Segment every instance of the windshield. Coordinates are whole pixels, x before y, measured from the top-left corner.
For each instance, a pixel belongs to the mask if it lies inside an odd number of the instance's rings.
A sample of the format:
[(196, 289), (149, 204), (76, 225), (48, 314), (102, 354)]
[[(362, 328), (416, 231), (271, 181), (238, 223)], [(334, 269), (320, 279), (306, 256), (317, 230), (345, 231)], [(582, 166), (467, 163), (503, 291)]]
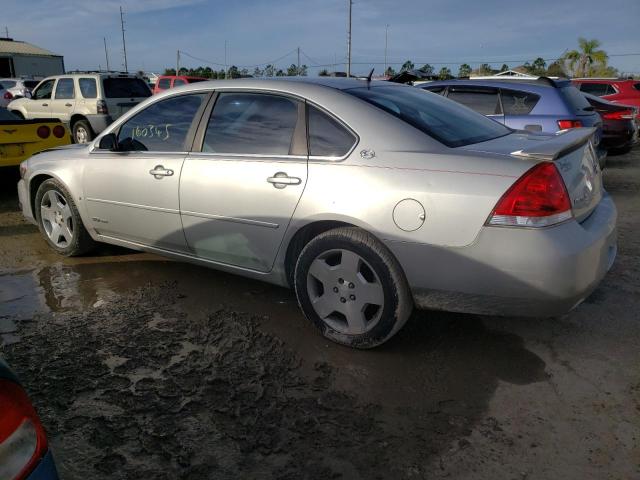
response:
[(146, 83), (142, 80), (138, 78), (105, 78), (103, 81), (104, 90), (106, 98), (124, 98), (147, 97), (151, 96), (151, 92)]
[(364, 87), (344, 90), (345, 92), (355, 96), (391, 114), (418, 129), (442, 143), (450, 147), (457, 147), (489, 140), (512, 133), (510, 129), (470, 109), (436, 94), (412, 87), (378, 86), (371, 88)]

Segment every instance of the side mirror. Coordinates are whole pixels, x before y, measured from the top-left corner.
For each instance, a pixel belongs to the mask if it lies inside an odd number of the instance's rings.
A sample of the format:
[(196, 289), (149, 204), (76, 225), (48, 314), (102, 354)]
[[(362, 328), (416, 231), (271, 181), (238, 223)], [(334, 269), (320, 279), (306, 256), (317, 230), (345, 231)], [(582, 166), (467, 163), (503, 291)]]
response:
[(114, 151), (118, 151), (118, 143), (116, 135), (113, 133), (109, 133), (101, 138), (99, 144), (98, 148), (102, 150)]

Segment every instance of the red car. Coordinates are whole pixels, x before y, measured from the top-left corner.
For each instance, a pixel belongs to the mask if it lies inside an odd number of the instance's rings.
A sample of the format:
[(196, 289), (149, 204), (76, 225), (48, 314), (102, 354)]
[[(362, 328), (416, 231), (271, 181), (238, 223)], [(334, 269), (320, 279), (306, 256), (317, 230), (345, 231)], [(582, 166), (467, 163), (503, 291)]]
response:
[(611, 102), (640, 107), (640, 80), (626, 79), (596, 78), (579, 78), (571, 81), (579, 88), (581, 92), (600, 97)]
[(164, 75), (158, 77), (157, 81), (153, 89), (153, 94), (156, 94), (162, 91), (175, 87), (182, 85), (204, 81), (211, 80), (208, 78), (190, 76), (186, 76)]

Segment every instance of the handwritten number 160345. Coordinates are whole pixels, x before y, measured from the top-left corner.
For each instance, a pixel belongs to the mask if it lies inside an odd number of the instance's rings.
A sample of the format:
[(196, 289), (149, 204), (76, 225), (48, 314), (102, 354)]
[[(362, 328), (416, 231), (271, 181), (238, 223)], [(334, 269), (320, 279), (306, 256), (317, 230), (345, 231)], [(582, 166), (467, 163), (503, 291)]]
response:
[(132, 138), (143, 138), (147, 139), (156, 138), (162, 141), (167, 141), (170, 137), (169, 130), (172, 124), (157, 125), (150, 124), (146, 125), (132, 127)]

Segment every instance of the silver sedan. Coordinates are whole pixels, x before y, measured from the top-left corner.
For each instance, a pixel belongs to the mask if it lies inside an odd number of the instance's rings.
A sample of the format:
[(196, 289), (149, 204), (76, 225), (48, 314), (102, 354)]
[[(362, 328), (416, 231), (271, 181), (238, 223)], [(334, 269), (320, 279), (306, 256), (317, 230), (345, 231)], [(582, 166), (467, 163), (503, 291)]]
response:
[(38, 225), (51, 248), (64, 255), (86, 254), (98, 241), (156, 253), (294, 288), (303, 313), (329, 339), (362, 349), (379, 345), (397, 333), (416, 307), (504, 315), (559, 315), (572, 309), (587, 297), (611, 267), (616, 254), (616, 208), (604, 188), (591, 141), (593, 129), (575, 129), (548, 136), (515, 131), (440, 96), (406, 86), (352, 79), (244, 80), (199, 83), (155, 95), (116, 121), (92, 143), (57, 149), (35, 155), (22, 164), (18, 190), (24, 216)]

